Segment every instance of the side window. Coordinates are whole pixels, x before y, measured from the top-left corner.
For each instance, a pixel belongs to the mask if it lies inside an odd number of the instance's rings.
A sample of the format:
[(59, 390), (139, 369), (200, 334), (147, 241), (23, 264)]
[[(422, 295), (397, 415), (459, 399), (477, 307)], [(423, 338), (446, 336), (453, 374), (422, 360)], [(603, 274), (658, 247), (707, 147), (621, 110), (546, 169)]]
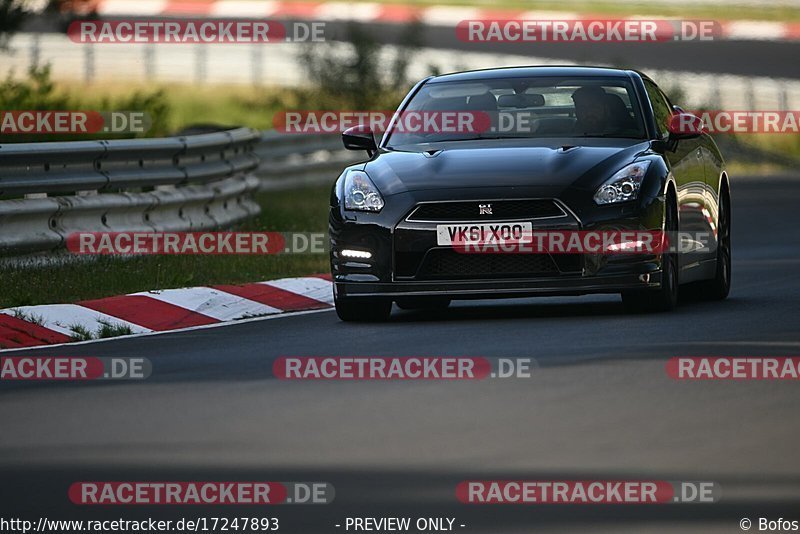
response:
[(668, 126), (670, 118), (672, 114), (671, 109), (658, 87), (648, 80), (644, 80), (644, 84), (650, 101), (652, 105), (655, 117), (656, 125), (663, 137), (669, 134)]

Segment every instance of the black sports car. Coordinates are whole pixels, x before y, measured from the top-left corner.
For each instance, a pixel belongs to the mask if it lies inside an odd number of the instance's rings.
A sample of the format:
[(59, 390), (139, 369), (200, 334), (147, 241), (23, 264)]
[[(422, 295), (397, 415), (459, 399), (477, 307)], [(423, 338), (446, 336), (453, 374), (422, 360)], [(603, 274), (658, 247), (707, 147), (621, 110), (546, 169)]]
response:
[[(446, 307), (452, 299), (620, 293), (627, 308), (636, 311), (667, 311), (676, 307), (679, 284), (693, 284), (682, 289), (715, 299), (725, 299), (730, 289), (730, 184), (721, 153), (699, 119), (674, 105), (652, 80), (637, 71), (582, 67), (515, 67), (456, 73), (423, 79), (407, 94), (396, 115), (436, 111), (470, 113), (487, 127), (467, 129), (429, 127), (399, 128), (400, 121), (392, 122), (378, 144), (370, 130), (360, 125), (343, 133), (345, 147), (367, 151), (370, 160), (346, 168), (332, 189), (329, 227), (336, 310), (344, 321), (371, 321), (388, 319), (393, 301), (403, 309)], [(455, 246), (454, 236), (486, 235), (500, 230), (502, 234), (529, 235), (538, 231), (656, 231), (671, 236), (711, 236), (699, 246), (671, 246), (638, 253), (607, 250), (557, 254), (550, 250), (470, 253)]]

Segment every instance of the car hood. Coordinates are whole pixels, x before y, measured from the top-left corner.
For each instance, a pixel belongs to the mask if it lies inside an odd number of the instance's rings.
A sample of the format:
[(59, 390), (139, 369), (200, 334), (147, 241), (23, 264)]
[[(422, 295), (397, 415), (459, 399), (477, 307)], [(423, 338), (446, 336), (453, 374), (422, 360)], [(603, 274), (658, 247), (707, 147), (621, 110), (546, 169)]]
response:
[(408, 145), (385, 150), (365, 164), (365, 170), (384, 196), (405, 192), (473, 188), (502, 187), (518, 188), (543, 187), (554, 193), (569, 187), (595, 188), (619, 169), (650, 148), (649, 141), (625, 139), (553, 139), (545, 140), (488, 140), (439, 143), (435, 145)]

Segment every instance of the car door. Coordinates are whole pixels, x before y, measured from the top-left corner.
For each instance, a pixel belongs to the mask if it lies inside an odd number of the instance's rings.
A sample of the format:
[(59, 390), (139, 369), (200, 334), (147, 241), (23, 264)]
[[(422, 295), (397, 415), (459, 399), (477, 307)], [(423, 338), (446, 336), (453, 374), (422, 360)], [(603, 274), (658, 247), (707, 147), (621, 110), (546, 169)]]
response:
[[(682, 139), (671, 141), (665, 155), (676, 183), (680, 231), (690, 236), (699, 236), (708, 231), (706, 184), (703, 154), (701, 139), (697, 138)], [(671, 104), (661, 90), (652, 82), (645, 80), (645, 87), (649, 96), (655, 117), (657, 127), (664, 140), (669, 137), (669, 121), (673, 112)], [(707, 252), (702, 249), (700, 240), (695, 240), (690, 237), (682, 241), (682, 251), (679, 260), (681, 271), (691, 268), (699, 262)]]

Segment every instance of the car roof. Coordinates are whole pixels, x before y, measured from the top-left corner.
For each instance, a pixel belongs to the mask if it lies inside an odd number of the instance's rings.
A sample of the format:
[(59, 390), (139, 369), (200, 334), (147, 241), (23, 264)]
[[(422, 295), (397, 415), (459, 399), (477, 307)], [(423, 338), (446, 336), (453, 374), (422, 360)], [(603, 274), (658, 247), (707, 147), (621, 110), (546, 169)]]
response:
[(476, 81), (502, 78), (525, 77), (576, 77), (629, 78), (633, 75), (645, 76), (636, 71), (604, 67), (572, 66), (523, 66), (519, 67), (505, 67), (459, 72), (436, 76), (431, 78), (428, 83), (434, 83), (458, 81)]

